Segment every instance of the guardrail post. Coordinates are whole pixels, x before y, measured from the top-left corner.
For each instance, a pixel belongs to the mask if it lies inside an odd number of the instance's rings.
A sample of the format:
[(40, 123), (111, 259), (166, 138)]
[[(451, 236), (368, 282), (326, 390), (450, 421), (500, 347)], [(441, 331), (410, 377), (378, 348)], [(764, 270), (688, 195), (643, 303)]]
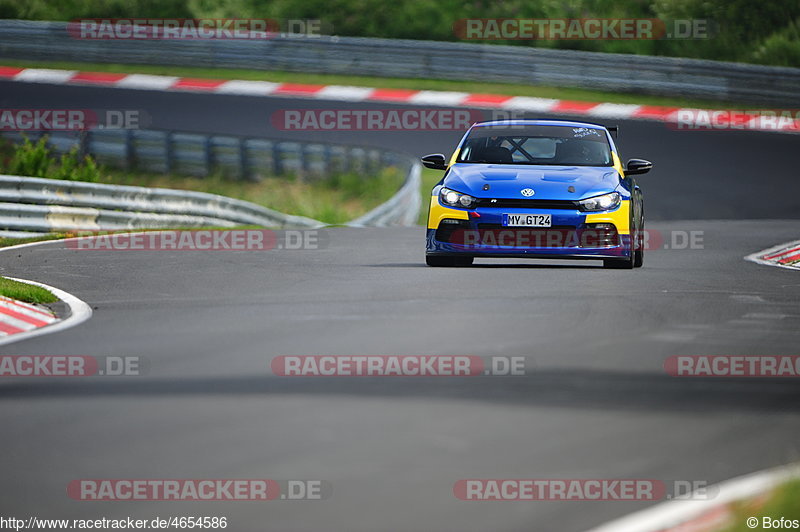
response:
[(125, 145), (124, 149), (125, 153), (125, 166), (126, 170), (130, 170), (135, 166), (134, 157), (134, 129), (127, 129), (125, 135)]
[(298, 150), (298, 154), (299, 170), (297, 178), (299, 182), (304, 182), (307, 180), (309, 164), (307, 149), (307, 145), (300, 144)]
[(239, 139), (239, 172), (241, 180), (246, 180), (249, 174), (248, 169), (248, 159), (247, 154), (246, 139)]
[(206, 178), (211, 175), (214, 162), (213, 151), (211, 136), (206, 136), (204, 139), (204, 166)]
[(171, 173), (174, 167), (174, 158), (172, 132), (168, 130), (165, 134), (165, 173)]
[(380, 152), (375, 150), (370, 150), (367, 155), (368, 159), (368, 166), (366, 174), (369, 176), (374, 175), (378, 170), (380, 166)]
[(359, 149), (361, 162), (360, 161), (359, 170), (362, 176), (363, 175), (368, 173), (368, 166), (369, 162), (368, 157), (368, 150), (365, 148)]
[(323, 173), (325, 177), (330, 177), (332, 174), (332, 153), (331, 155), (332, 148), (328, 143), (323, 146)]
[(281, 155), (281, 151), (280, 142), (274, 141), (272, 144), (272, 154), (273, 164), (275, 176), (281, 176), (283, 173), (283, 163)]
[(80, 130), (78, 138), (78, 147), (79, 157), (82, 161), (88, 154), (89, 152), (88, 146), (89, 142), (88, 141), (90, 133), (88, 130)]
[(350, 173), (352, 168), (352, 161), (350, 151), (347, 147), (342, 147), (342, 173)]

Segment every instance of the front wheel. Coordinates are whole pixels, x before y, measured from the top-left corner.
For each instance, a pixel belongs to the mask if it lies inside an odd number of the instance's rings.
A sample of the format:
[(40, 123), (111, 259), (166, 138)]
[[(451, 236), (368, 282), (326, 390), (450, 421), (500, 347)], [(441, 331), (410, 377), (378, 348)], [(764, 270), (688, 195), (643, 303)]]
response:
[(426, 265), (433, 267), (461, 267), (470, 266), (473, 262), (474, 258), (470, 256), (458, 256), (436, 255), (426, 255)]
[(633, 267), (638, 268), (642, 267), (643, 265), (644, 257), (643, 259), (644, 252), (643, 247), (640, 247), (640, 248), (634, 251), (634, 256)]
[(645, 239), (644, 226), (644, 218), (643, 214), (640, 220), (640, 225), (635, 235), (635, 243), (633, 255), (634, 257), (634, 267), (639, 268), (643, 266), (644, 258)]
[(633, 253), (630, 258), (622, 259), (604, 259), (603, 264), (604, 268), (609, 269), (634, 269), (634, 264)]
[(634, 224), (632, 214), (631, 215), (629, 226), (632, 232), (631, 237), (631, 248), (629, 257), (621, 259), (604, 259), (603, 264), (604, 268), (609, 269), (631, 269), (641, 267), (643, 264), (644, 240), (644, 232), (643, 234), (644, 221), (642, 217), (639, 229), (634, 229)]

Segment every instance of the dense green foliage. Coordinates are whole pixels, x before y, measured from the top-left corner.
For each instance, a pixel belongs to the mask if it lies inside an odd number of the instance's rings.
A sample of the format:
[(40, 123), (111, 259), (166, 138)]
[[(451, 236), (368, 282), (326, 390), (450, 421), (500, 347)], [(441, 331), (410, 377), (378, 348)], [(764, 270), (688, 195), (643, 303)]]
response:
[(21, 144), (13, 146), (5, 145), (2, 152), (11, 151), (9, 155), (0, 167), (3, 172), (11, 175), (41, 177), (64, 180), (95, 182), (100, 180), (100, 170), (92, 158), (88, 156), (80, 157), (77, 148), (61, 155), (58, 159), (47, 144), (47, 137), (42, 137), (35, 144), (27, 139)]
[(441, 40), (457, 40), (452, 27), (457, 20), (467, 18), (657, 18), (665, 21), (703, 19), (712, 21), (716, 29), (708, 39), (619, 40), (510, 41), (509, 44), (656, 55), (680, 56), (800, 67), (800, 2), (796, 0), (524, 0), (333, 0), (28, 0), (0, 0), (0, 17), (48, 20), (69, 20), (84, 17), (222, 17), (292, 19), (320, 19), (338, 35)]

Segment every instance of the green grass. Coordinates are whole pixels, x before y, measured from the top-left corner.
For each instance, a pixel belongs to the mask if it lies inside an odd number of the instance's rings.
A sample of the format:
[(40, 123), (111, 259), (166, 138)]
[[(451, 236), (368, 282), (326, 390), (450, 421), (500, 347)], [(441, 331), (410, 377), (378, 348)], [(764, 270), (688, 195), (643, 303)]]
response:
[(24, 238), (18, 238), (0, 237), (0, 248), (7, 247), (14, 245), (36, 242), (52, 240), (63, 238), (68, 235), (60, 233), (50, 233), (48, 234)]
[(756, 517), (759, 521), (758, 530), (764, 530), (762, 518), (766, 516), (772, 519), (778, 519), (782, 517), (788, 520), (800, 520), (800, 479), (789, 482), (779, 487), (769, 495), (765, 503), (761, 504), (751, 501), (737, 503), (734, 510), (734, 525), (724, 530), (724, 532), (745, 532), (753, 529), (746, 526), (746, 520), (750, 517)]
[(375, 176), (361, 177), (351, 174), (338, 175), (322, 179), (303, 181), (290, 177), (268, 177), (256, 182), (229, 179), (219, 175), (213, 175), (205, 178), (108, 170), (102, 172), (100, 183), (190, 190), (220, 195), (251, 202), (284, 213), (308, 217), (330, 224), (341, 224), (351, 221), (387, 200), (400, 188), (405, 177), (398, 168), (390, 167), (382, 170)]
[(392, 78), (269, 71), (238, 69), (223, 69), (150, 65), (116, 64), (0, 59), (0, 65), (39, 68), (48, 68), (117, 73), (135, 73), (218, 79), (233, 79), (329, 85), (327, 84), (420, 90), (434, 90), (497, 94), (595, 102), (624, 103), (647, 105), (729, 109), (746, 107), (728, 102), (710, 100), (667, 97), (581, 89), (485, 82)]
[(59, 300), (52, 293), (45, 289), (40, 287), (0, 277), (0, 295), (1, 295), (29, 303), (38, 304), (54, 303)]

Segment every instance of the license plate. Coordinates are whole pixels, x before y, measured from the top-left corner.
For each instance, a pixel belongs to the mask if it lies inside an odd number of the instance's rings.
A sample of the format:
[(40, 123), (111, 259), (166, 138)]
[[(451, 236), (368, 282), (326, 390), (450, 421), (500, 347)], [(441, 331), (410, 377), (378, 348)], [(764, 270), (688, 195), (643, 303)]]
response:
[(502, 225), (512, 227), (552, 227), (552, 215), (548, 214), (503, 214)]

